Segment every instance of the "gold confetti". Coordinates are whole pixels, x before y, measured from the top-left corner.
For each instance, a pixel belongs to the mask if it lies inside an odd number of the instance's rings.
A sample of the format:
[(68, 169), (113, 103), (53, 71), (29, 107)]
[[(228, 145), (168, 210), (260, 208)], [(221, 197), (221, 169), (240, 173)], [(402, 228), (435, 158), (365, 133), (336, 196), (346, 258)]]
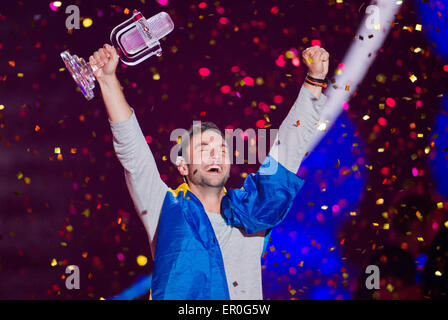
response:
[(93, 23), (92, 19), (90, 18), (84, 18), (82, 22), (83, 26), (86, 28), (90, 27)]
[(321, 131), (326, 131), (326, 123), (319, 123), (317, 129)]
[(337, 159), (337, 164), (334, 166), (337, 168), (341, 167), (340, 166), (340, 161), (341, 160)]
[(81, 213), (86, 217), (89, 218), (90, 216), (90, 209), (88, 208), (86, 209)]
[(145, 266), (147, 263), (147, 257), (143, 255), (139, 255), (137, 258), (137, 262), (139, 266)]

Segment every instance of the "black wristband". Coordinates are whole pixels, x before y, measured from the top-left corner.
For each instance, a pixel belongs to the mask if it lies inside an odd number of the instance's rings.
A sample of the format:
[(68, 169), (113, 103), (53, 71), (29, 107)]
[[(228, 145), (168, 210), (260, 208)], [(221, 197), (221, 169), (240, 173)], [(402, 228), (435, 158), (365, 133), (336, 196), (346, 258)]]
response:
[(328, 85), (325, 81), (324, 83), (316, 82), (313, 81), (307, 77), (305, 79), (305, 83), (307, 83), (314, 86), (321, 87), (325, 89), (326, 89)]
[(307, 73), (307, 78), (312, 81), (314, 82), (321, 83), (327, 83), (328, 85), (329, 80), (326, 76), (325, 79), (320, 79), (314, 78), (309, 75), (309, 73)]

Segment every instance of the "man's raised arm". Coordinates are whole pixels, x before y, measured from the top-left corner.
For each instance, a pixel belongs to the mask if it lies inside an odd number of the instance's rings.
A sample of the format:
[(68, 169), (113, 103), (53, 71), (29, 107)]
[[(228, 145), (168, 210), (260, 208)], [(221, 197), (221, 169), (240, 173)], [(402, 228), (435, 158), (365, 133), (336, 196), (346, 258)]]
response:
[[(322, 94), (322, 87), (309, 84), (305, 82), (301, 89), (298, 97), (288, 114), (280, 126), (277, 137), (270, 151), (270, 155), (290, 171), (296, 174), (307, 151), (313, 136), (317, 128), (321, 113), (326, 101), (326, 96)], [(303, 57), (309, 69), (309, 74), (312, 78), (321, 79), (325, 79), (328, 73), (329, 55), (325, 49), (315, 46), (304, 50)]]
[[(304, 180), (296, 175), (301, 162), (308, 149), (311, 139), (316, 129), (326, 98), (322, 93), (321, 87), (305, 83), (300, 90), (299, 96), (280, 127), (276, 138), (268, 156), (264, 161), (257, 172), (247, 176), (242, 189), (232, 189), (228, 191), (228, 197), (223, 198), (222, 207), (224, 215), (228, 223), (232, 225), (244, 227), (248, 233), (254, 233), (263, 230), (269, 230), (280, 223), (284, 219), (290, 208), (295, 197), (304, 184)], [(318, 81), (327, 78), (329, 54), (323, 49), (319, 47), (311, 47), (303, 52), (303, 56), (309, 68), (309, 75)]]
[(125, 99), (115, 72), (118, 62), (118, 56), (114, 48), (106, 44), (92, 55), (89, 60), (90, 64), (99, 67), (95, 72), (95, 76), (99, 83), (106, 108), (113, 136), (113, 146), (119, 160), (124, 168), (126, 184), (137, 211), (147, 231), (151, 245), (152, 252), (154, 256), (155, 241), (154, 240), (164, 198), (168, 188), (161, 179), (153, 156), (142, 132), (134, 112)]

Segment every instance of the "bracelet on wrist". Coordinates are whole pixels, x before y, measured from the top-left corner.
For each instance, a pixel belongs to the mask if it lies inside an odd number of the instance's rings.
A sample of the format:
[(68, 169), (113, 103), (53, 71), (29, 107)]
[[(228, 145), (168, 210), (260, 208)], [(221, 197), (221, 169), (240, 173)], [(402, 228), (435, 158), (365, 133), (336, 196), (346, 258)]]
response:
[(324, 89), (328, 87), (328, 80), (323, 80), (317, 79), (320, 81), (311, 80), (316, 78), (314, 78), (307, 76), (305, 79), (305, 83), (307, 83), (311, 85), (324, 88)]

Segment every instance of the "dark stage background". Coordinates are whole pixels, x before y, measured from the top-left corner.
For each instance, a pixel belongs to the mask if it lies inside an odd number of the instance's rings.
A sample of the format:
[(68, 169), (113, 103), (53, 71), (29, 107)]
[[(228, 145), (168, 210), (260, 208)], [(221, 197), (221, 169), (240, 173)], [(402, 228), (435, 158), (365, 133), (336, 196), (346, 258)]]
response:
[[(85, 58), (108, 41), (111, 28), (129, 18), (134, 7), (149, 17), (163, 10), (169, 13), (175, 24), (175, 30), (162, 41), (163, 57), (154, 57), (135, 67), (119, 66), (118, 75), (158, 164), (162, 178), (172, 189), (182, 182), (169, 160), (170, 132), (176, 128), (189, 128), (193, 120), (214, 121), (223, 129), (229, 126), (245, 129), (267, 126), (278, 127), (296, 98), (307, 69), (292, 63), (290, 48), (300, 52), (317, 40), (331, 53), (330, 76), (335, 72), (353, 40), (364, 15), (366, 1), (303, 0), (193, 1), (63, 1), (60, 7), (50, 7), (50, 1), (7, 1), (0, 5), (0, 299), (90, 299), (111, 298), (138, 284), (145, 286), (152, 267), (146, 233), (135, 211), (124, 181), (123, 170), (114, 154), (107, 117), (98, 89), (94, 101), (86, 101), (67, 72), (58, 54), (66, 49)], [(331, 185), (341, 196), (338, 224), (334, 224), (330, 213), (320, 208), (334, 204), (315, 200), (311, 191), (298, 198), (288, 217), (273, 236), (263, 263), (263, 284), (265, 299), (369, 299), (444, 298), (447, 291), (446, 260), (448, 191), (442, 188), (447, 178), (447, 114), (443, 96), (447, 89), (447, 57), (424, 32), (435, 27), (421, 22), (420, 9), (435, 13), (434, 24), (447, 22), (446, 1), (404, 1), (389, 35), (343, 116), (350, 129), (326, 141), (327, 149), (318, 149), (312, 156), (319, 160), (318, 169), (298, 171), (310, 186)], [(65, 26), (65, 8), (71, 3), (79, 6), (82, 19), (91, 18), (93, 25), (69, 32)], [(382, 272), (381, 290), (373, 292), (363, 290), (364, 269), (369, 264), (378, 264)], [(81, 290), (66, 290), (64, 277), (66, 265), (78, 265), (81, 272)], [(257, 170), (258, 166), (234, 165), (228, 187), (240, 187), (246, 174)], [(344, 154), (337, 144), (345, 138), (360, 142), (360, 146)], [(352, 178), (358, 189), (333, 182)], [(136, 294), (135, 298), (148, 299), (148, 290)], [(341, 167), (338, 161), (348, 154), (351, 158)], [(210, 71), (206, 77), (199, 74), (201, 67)], [(414, 83), (408, 79), (412, 73), (419, 79)], [(416, 30), (416, 24), (423, 24), (423, 31)]]

